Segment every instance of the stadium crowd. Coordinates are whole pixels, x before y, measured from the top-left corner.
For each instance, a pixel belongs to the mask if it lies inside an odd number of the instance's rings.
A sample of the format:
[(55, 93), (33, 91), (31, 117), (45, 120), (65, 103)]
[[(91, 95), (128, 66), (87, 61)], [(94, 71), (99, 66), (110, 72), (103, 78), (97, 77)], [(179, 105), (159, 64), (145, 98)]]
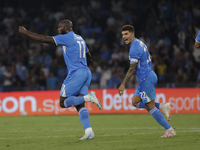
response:
[[(67, 70), (62, 55), (61, 47), (57, 47), (45, 44), (41, 44), (19, 34), (17, 26), (22, 25), (31, 31), (47, 35), (56, 35), (58, 22), (63, 19), (69, 19), (73, 22), (75, 33), (80, 34), (85, 40), (93, 58), (93, 62), (90, 67), (92, 74), (91, 88), (118, 88), (129, 66), (128, 52), (129, 48), (125, 46), (121, 36), (121, 27), (125, 24), (130, 24), (134, 26), (136, 31), (136, 37), (143, 41), (147, 46), (152, 57), (153, 68), (157, 74), (159, 81), (156, 87), (200, 87), (200, 49), (195, 49), (194, 44), (195, 38), (200, 28), (200, 3), (196, 0), (186, 1), (188, 0), (152, 0), (148, 1), (142, 0), (138, 1), (134, 0), (113, 0), (107, 1), (95, 0), (55, 1), (51, 0), (47, 1), (43, 0), (38, 1), (2, 0), (0, 7), (0, 91), (56, 90), (60, 89), (61, 85), (67, 74)], [(137, 86), (137, 79), (134, 75), (126, 88), (133, 88)]]

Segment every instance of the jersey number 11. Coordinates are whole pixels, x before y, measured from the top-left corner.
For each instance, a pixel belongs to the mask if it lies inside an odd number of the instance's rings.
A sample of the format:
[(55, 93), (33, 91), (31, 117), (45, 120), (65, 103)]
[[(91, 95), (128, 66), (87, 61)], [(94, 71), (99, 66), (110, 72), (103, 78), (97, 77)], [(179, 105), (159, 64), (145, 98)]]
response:
[[(85, 45), (84, 41), (77, 41), (78, 45), (79, 43), (80, 54), (80, 58), (82, 58), (82, 51), (83, 51), (83, 58), (85, 58)], [(83, 50), (82, 50), (82, 49), (83, 49)]]

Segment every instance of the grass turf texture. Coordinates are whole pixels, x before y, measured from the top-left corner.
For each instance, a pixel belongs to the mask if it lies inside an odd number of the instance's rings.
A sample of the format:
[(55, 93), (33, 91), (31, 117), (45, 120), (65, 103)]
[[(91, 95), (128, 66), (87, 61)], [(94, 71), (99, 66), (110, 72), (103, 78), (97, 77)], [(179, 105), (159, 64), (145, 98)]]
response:
[(176, 128), (177, 135), (175, 137), (162, 139), (163, 138), (158, 138), (163, 135), (165, 131), (153, 118), (150, 114), (133, 114), (131, 115), (90, 115), (91, 124), (95, 133), (95, 139), (83, 141), (79, 141), (79, 138), (84, 135), (84, 131), (79, 120), (79, 115), (53, 116), (31, 116), (9, 117), (0, 117), (0, 150), (5, 150), (9, 149), (16, 150), (88, 150), (158, 150), (156, 149), (163, 150), (198, 150), (200, 146), (200, 114), (173, 114), (170, 123), (172, 126)]

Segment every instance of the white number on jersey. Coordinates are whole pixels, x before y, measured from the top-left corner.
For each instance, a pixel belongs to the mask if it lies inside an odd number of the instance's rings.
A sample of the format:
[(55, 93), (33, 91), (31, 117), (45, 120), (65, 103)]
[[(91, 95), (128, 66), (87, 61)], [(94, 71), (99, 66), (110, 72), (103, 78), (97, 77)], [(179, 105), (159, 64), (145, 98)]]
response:
[(80, 58), (82, 58), (81, 54), (82, 56), (82, 47), (83, 49), (83, 58), (85, 58), (85, 43), (82, 41), (77, 41), (78, 45), (79, 43), (80, 54)]
[(151, 58), (149, 54), (149, 58), (147, 60), (147, 65), (151, 60)]

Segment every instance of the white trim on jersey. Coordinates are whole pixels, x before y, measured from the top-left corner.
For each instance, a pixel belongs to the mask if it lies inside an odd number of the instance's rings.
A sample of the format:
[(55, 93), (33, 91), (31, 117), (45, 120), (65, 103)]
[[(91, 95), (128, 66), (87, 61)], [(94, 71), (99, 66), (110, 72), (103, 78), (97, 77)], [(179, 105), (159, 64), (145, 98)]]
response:
[(62, 83), (61, 91), (62, 97), (66, 97), (65, 89), (65, 85), (63, 84)]
[(55, 41), (56, 46), (58, 46), (55, 39), (54, 38), (53, 36), (54, 43)]
[(200, 41), (198, 41), (195, 39), (196, 42), (200, 43)]
[(138, 63), (138, 59), (132, 58), (128, 58), (130, 59), (130, 63)]

